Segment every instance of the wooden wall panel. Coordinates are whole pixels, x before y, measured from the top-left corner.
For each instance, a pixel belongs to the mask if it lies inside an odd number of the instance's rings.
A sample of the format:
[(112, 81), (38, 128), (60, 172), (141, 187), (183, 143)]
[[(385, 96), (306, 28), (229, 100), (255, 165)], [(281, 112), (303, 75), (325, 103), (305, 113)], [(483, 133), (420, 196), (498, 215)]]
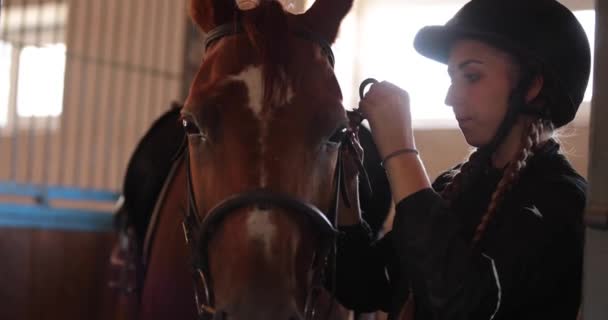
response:
[(15, 230), (6, 230), (2, 229), (0, 232), (0, 274), (2, 278), (2, 283), (0, 286), (0, 319), (26, 319), (27, 315), (27, 303), (29, 287), (28, 278), (30, 271), (31, 249), (31, 238)]
[(94, 233), (46, 230), (20, 229), (0, 229), (0, 273), (2, 280), (0, 287), (0, 319), (29, 320), (49, 320), (114, 319), (113, 315), (117, 313), (114, 297), (107, 287), (109, 254), (115, 237), (109, 233)]

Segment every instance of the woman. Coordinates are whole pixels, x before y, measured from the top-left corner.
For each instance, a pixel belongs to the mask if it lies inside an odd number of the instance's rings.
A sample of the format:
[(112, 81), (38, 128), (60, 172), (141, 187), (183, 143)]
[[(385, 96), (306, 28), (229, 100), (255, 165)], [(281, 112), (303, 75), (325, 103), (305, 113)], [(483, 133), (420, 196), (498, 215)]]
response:
[(358, 311), (386, 310), (394, 318), (401, 312), (411, 312), (413, 300), (416, 319), (576, 319), (580, 301), (583, 246), (582, 215), (586, 199), (586, 182), (559, 152), (559, 145), (552, 137), (553, 131), (573, 120), (586, 88), (590, 70), (590, 48), (583, 29), (569, 10), (554, 0), (471, 0), (444, 26), (425, 27), (417, 34), (414, 45), (420, 54), (447, 65), (452, 82), (444, 102), (452, 108), (466, 141), (477, 149), (466, 162), (444, 173), (431, 185), (415, 146), (407, 92), (387, 82), (374, 85), (360, 104), (360, 110), (368, 120), (390, 181), (393, 198), (396, 202), (396, 213), (392, 231), (380, 240), (371, 243), (364, 224), (345, 226), (339, 244), (338, 269), (337, 295), (341, 303)]

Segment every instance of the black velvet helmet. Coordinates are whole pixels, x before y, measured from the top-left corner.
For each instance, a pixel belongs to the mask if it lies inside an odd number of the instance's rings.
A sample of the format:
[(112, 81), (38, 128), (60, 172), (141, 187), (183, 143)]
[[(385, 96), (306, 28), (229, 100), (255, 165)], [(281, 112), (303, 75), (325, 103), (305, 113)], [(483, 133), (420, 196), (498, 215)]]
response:
[(571, 11), (555, 0), (473, 0), (468, 3), (450, 20), (443, 26), (428, 26), (421, 29), (415, 37), (414, 46), (419, 53), (429, 58), (447, 64), (449, 52), (455, 40), (463, 38), (470, 38), (482, 40), (518, 56), (534, 59), (542, 65), (544, 76), (553, 82), (557, 87), (554, 93), (556, 99), (549, 107), (549, 117), (556, 127), (561, 127), (573, 119), (583, 98), (590, 74), (590, 49), (587, 37), (582, 27)]

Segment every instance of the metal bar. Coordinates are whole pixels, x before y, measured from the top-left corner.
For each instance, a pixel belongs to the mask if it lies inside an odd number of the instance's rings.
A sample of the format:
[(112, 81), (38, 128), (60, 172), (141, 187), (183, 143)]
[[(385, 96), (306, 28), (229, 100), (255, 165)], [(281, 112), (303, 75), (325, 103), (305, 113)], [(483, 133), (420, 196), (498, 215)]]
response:
[[(127, 73), (127, 80), (123, 97), (123, 102), (121, 105), (124, 107), (131, 108), (135, 106), (129, 106), (129, 100), (132, 95), (133, 79), (134, 71), (132, 71)], [(135, 34), (136, 27), (135, 24), (135, 20), (139, 21), (141, 28), (138, 30), (144, 30), (145, 22), (145, 14), (144, 10), (137, 10), (138, 13), (137, 18), (131, 19), (131, 23), (126, 31), (130, 34)], [(121, 118), (120, 116), (120, 120), (118, 128), (120, 131), (119, 136), (124, 138), (127, 134), (126, 130), (127, 128), (127, 124), (126, 120), (129, 115), (125, 112)], [(126, 144), (123, 144), (118, 150), (117, 154), (117, 158), (120, 164), (122, 161), (126, 147)], [(135, 58), (137, 56), (133, 47), (134, 41), (130, 42), (129, 51), (131, 54), (128, 60), (132, 62)], [(140, 51), (143, 51), (143, 43), (140, 47)], [(135, 0), (130, 1), (135, 2)], [(133, 127), (130, 129), (133, 130)]]
[(588, 172), (589, 186), (589, 193), (585, 218), (587, 226), (585, 248), (583, 299), (583, 320), (603, 320), (608, 319), (608, 304), (606, 300), (608, 296), (608, 231), (608, 179), (608, 127), (606, 123), (608, 119), (608, 110), (606, 106), (608, 102), (608, 32), (608, 0), (596, 0), (595, 5), (596, 12), (595, 35), (595, 51), (593, 77), (593, 89), (592, 106), (590, 115), (589, 168)]
[(605, 107), (608, 103), (608, 61), (608, 33), (604, 32), (608, 29), (608, 4), (604, 1), (598, 1), (596, 11), (595, 39), (596, 49), (595, 47), (594, 71), (592, 75), (594, 77), (593, 88), (592, 106), (590, 115), (589, 164), (589, 189), (588, 210), (586, 214), (586, 221), (590, 222), (589, 227), (598, 227), (604, 229), (608, 228), (608, 180), (608, 170), (605, 169), (608, 162), (608, 143), (605, 141), (608, 136), (608, 126), (604, 125), (608, 118), (608, 111)]
[[(20, 26), (18, 26), (11, 28), (11, 31), (16, 33), (21, 32), (27, 33), (36, 32), (40, 27), (38, 26), (42, 24), (37, 24), (33, 26), (28, 25)], [(55, 23), (54, 25), (44, 24), (44, 28), (45, 30), (49, 30), (57, 28), (57, 26)]]
[(608, 319), (608, 305), (606, 298), (608, 295), (608, 232), (592, 229), (586, 230), (585, 249), (585, 255), (583, 276), (584, 278), (582, 311), (583, 317), (580, 319), (589, 320), (604, 320)]
[[(29, 152), (28, 152), (25, 164), (26, 170), (25, 181), (32, 182), (33, 178), (34, 159), (37, 152), (37, 149), (35, 145), (35, 130), (37, 130), (36, 125), (38, 121), (36, 115), (32, 114), (29, 118), (28, 125), (28, 129), (27, 144)], [(33, 48), (40, 48), (42, 39), (41, 35), (42, 33), (42, 27), (40, 21), (42, 21), (42, 0), (38, 0), (36, 4), (36, 15), (37, 13), (36, 24), (34, 33)]]
[[(107, 68), (101, 68), (101, 71), (99, 65), (95, 65), (95, 76), (92, 85), (94, 92), (93, 106), (90, 112), (92, 112), (91, 123), (90, 127), (91, 131), (89, 143), (90, 145), (90, 157), (89, 161), (90, 167), (84, 169), (87, 172), (85, 185), (91, 188), (94, 184), (94, 175), (97, 171), (97, 150), (99, 146), (98, 141), (100, 134), (98, 134), (100, 121), (99, 116), (101, 107), (100, 104), (101, 97), (100, 96), (101, 90), (102, 76), (107, 74)], [(111, 33), (107, 33), (106, 30), (109, 18), (109, 13), (107, 1), (100, 1), (100, 35), (108, 34), (110, 36), (115, 36)], [(107, 48), (105, 44), (107, 37), (100, 38), (100, 43), (103, 43), (102, 47)], [(99, 53), (102, 57), (103, 53), (99, 49)]]
[(109, 232), (113, 231), (113, 214), (103, 211), (57, 208), (43, 207), (31, 205), (15, 204), (0, 204), (0, 227), (44, 229), (74, 231), (101, 232)]
[(97, 57), (81, 55), (73, 52), (68, 52), (70, 58), (91, 64), (112, 68), (125, 70), (131, 72), (170, 79), (179, 79), (182, 75), (182, 73), (178, 73), (154, 68), (146, 67), (137, 64), (125, 63), (120, 62), (109, 59), (105, 59)]
[[(118, 93), (113, 97), (114, 105), (120, 105), (122, 111), (129, 107), (127, 104), (129, 92), (123, 86), (121, 90), (125, 90), (122, 95), (122, 99), (118, 99), (119, 95)], [(123, 168), (118, 164), (122, 164), (122, 150), (126, 148), (123, 144), (119, 143), (116, 151), (114, 154), (114, 160), (118, 168)], [(118, 122), (117, 130), (120, 130), (119, 138), (123, 136), (124, 129), (126, 125), (125, 122), (126, 117), (124, 113), (119, 117)], [(133, 32), (135, 25), (136, 19), (128, 19), (128, 22), (123, 33), (127, 35), (133, 34)], [(126, 10), (126, 16), (130, 18), (135, 10), (135, 0), (130, 0)], [(129, 74), (135, 70), (127, 68), (122, 68), (124, 73), (122, 79), (126, 80), (130, 79)], [(132, 47), (124, 46), (127, 53), (133, 52)], [(125, 55), (126, 59), (125, 65), (130, 65), (128, 55)], [(132, 45), (131, 40), (126, 42)], [(126, 86), (129, 86), (129, 81), (127, 81)]]
[[(141, 109), (141, 115), (137, 120), (137, 129), (136, 134), (141, 134), (145, 130), (145, 126), (149, 123), (151, 104), (152, 88), (153, 76), (148, 76), (144, 78), (140, 88), (141, 88), (143, 96), (142, 102), (139, 106)], [(154, 64), (154, 53), (159, 50), (154, 50), (154, 36), (158, 34), (160, 23), (153, 23), (152, 27), (145, 32), (147, 32), (146, 37), (147, 40), (145, 44), (146, 49), (142, 53), (142, 63), (147, 63), (149, 67)], [(153, 17), (152, 21), (156, 22), (160, 20), (159, 0), (153, 0), (151, 6), (151, 10), (153, 13)]]
[[(114, 116), (117, 106), (113, 102), (113, 98), (116, 94), (115, 89), (117, 74), (117, 69), (111, 69), (111, 74), (112, 74), (109, 86), (105, 96), (108, 97), (108, 103), (106, 129), (105, 149), (105, 160), (103, 164), (103, 180), (102, 185), (106, 188), (110, 188), (110, 170), (112, 162), (112, 154), (109, 150), (116, 152), (116, 147), (113, 148), (112, 139), (114, 132)], [(122, 18), (118, 17), (116, 23), (112, 23), (110, 34), (115, 35), (110, 50), (110, 57), (117, 60), (119, 46), (118, 43), (120, 39), (118, 35), (122, 29)], [(115, 9), (124, 2), (120, 1), (113, 1), (116, 5)], [(123, 12), (123, 10), (119, 10), (119, 12)], [(131, 4), (133, 1), (129, 1)]]
[[(112, 59), (106, 59), (94, 56), (89, 56), (73, 52), (68, 50), (69, 56), (70, 58), (91, 64), (93, 64), (111, 68), (127, 70), (132, 72), (154, 76), (173, 80), (178, 79), (182, 76), (182, 72), (173, 72), (152, 67), (146, 67), (136, 64), (119, 62)], [(24, 46), (28, 42), (11, 41), (12, 44), (20, 46)]]
[[(15, 89), (13, 96), (13, 101), (10, 102), (14, 107), (12, 111), (13, 123), (12, 148), (11, 179), (13, 181), (17, 181), (17, 174), (19, 158), (19, 136), (20, 124), (18, 110), (19, 107), (18, 102), (18, 88)], [(12, 62), (15, 67), (15, 71), (14, 73), (18, 79), (20, 59), (20, 55), (21, 47), (13, 47), (18, 49), (18, 53), (13, 56), (16, 59)], [(20, 24), (24, 24), (26, 10), (22, 10)], [(24, 43), (24, 31), (22, 30), (19, 34), (18, 38)], [(21, 7), (25, 8), (25, 0), (19, 2)], [(10, 82), (17, 85), (18, 81), (12, 81), (12, 78)]]
[[(72, 110), (68, 110), (68, 100), (72, 92), (70, 85), (72, 82), (74, 77), (71, 63), (73, 59), (69, 55), (71, 48), (76, 44), (71, 43), (71, 39), (74, 39), (74, 33), (76, 28), (70, 26), (76, 22), (69, 19), (76, 16), (72, 12), (78, 12), (79, 8), (78, 4), (85, 3), (85, 7), (89, 0), (83, 0), (79, 1), (70, 1), (66, 26), (66, 61), (65, 63), (66, 69), (64, 80), (64, 89), (63, 110), (59, 125), (61, 131), (58, 146), (58, 153), (62, 159), (59, 163), (58, 174), (58, 180), (60, 185), (68, 185), (66, 174), (67, 174), (66, 165), (70, 161), (67, 152), (68, 128), (69, 124), (73, 123)], [(88, 24), (86, 24), (85, 28), (87, 28)]]
[(187, 21), (185, 34), (184, 53), (185, 56), (183, 62), (183, 73), (180, 94), (185, 99), (189, 94), (190, 85), (194, 78), (199, 67), (199, 61), (192, 61), (191, 57), (195, 55), (193, 52), (196, 52), (197, 57), (202, 58), (202, 40), (198, 31), (194, 23)]
[[(44, 158), (48, 164), (54, 163), (53, 160), (53, 154), (50, 147), (51, 145), (50, 138), (53, 133), (52, 126), (53, 117), (49, 115), (45, 120), (45, 128), (43, 136), (43, 152)], [(65, 32), (65, 27), (57, 26), (54, 31), (52, 38), (51, 43), (56, 44), (63, 40), (65, 44), (65, 35), (61, 36), (59, 35), (63, 32)], [(42, 181), (43, 185), (47, 185), (49, 183), (50, 165), (43, 165), (43, 174)], [(61, 1), (56, 4), (54, 15), (59, 16), (62, 5), (67, 3), (65, 1)], [(63, 107), (66, 95), (64, 93), (62, 96), (62, 110), (59, 117), (59, 121), (63, 117), (65, 109)], [(64, 72), (67, 69), (67, 57), (65, 63)], [(66, 85), (66, 77), (64, 73), (64, 89)], [(63, 161), (59, 161), (59, 163), (63, 163)], [(61, 130), (63, 129), (60, 127), (58, 128)], [(67, 45), (66, 50), (67, 52)]]
[[(77, 150), (82, 147), (83, 135), (79, 133), (82, 127), (83, 121), (79, 121), (81, 117), (89, 87), (88, 86), (87, 77), (89, 66), (86, 62), (81, 62), (80, 79), (79, 102), (74, 111), (74, 119), (78, 124), (75, 131), (75, 142), (73, 147)], [(82, 20), (85, 21), (83, 41), (84, 46), (82, 50), (86, 56), (89, 54), (91, 47), (91, 36), (87, 36), (91, 34), (91, 24), (92, 10), (91, 0), (82, 0), (85, 4), (85, 15)], [(73, 151), (74, 156), (72, 164), (73, 168), (73, 180), (72, 185), (77, 185), (76, 180), (81, 169), (80, 161), (78, 161), (79, 152)]]
[[(167, 90), (160, 90), (162, 89), (157, 87), (161, 79), (160, 76), (154, 83), (152, 93), (155, 94), (155, 99), (152, 100), (156, 102), (156, 106), (153, 108), (154, 112), (152, 114), (153, 118), (158, 117), (162, 111), (163, 106), (169, 105), (169, 102), (162, 101), (164, 94), (163, 96), (163, 92)], [(168, 27), (169, 16), (172, 12), (168, 1), (162, 1), (161, 12), (165, 14), (163, 14), (159, 24), (160, 26), (160, 30), (164, 30), (165, 34), (164, 40), (171, 38), (168, 34), (172, 28)], [(158, 52), (157, 61), (160, 63), (159, 68), (164, 71), (170, 65), (165, 61), (167, 61), (168, 51), (169, 47), (167, 41), (165, 45), (161, 46), (162, 50), (157, 50)]]
[(585, 223), (588, 228), (600, 230), (608, 230), (608, 208), (604, 207), (594, 207), (590, 204), (586, 210)]
[[(8, 26), (8, 19), (5, 18), (3, 21), (0, 21), (0, 40), (7, 40), (8, 30), (7, 32)], [(6, 113), (7, 111), (6, 127), (2, 128), (0, 126), (0, 136), (6, 128), (10, 123), (10, 98), (6, 98), (7, 108)], [(5, 59), (5, 55), (8, 51), (8, 54), (12, 55), (12, 49), (10, 50), (4, 47), (0, 51), (0, 59)], [(4, 150), (5, 145), (4, 138), (0, 138), (0, 150)], [(3, 6), (2, 0), (0, 0), (0, 14)], [(10, 71), (11, 67), (9, 65), (9, 84), (10, 82)], [(9, 43), (8, 40), (4, 42)], [(12, 63), (12, 56), (11, 58), (11, 65)], [(8, 96), (10, 97), (10, 91)], [(7, 165), (11, 165), (8, 162)], [(7, 148), (11, 147), (9, 145)], [(6, 15), (6, 10), (5, 13)]]

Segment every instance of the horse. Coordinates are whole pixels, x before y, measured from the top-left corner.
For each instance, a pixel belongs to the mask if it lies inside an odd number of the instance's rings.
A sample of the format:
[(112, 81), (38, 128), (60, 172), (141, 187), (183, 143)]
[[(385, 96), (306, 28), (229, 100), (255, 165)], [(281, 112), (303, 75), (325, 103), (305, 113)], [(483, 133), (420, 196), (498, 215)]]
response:
[[(361, 205), (364, 213), (373, 212), (376, 230), (388, 211), (390, 200), (388, 184), (368, 131), (358, 130), (342, 104), (341, 92), (333, 70), (334, 59), (330, 45), (336, 38), (340, 22), (352, 6), (352, 0), (317, 0), (305, 14), (288, 14), (277, 1), (267, 1), (240, 7), (229, 1), (191, 0), (191, 15), (194, 22), (207, 34), (203, 59), (184, 107), (173, 109), (152, 127), (160, 127), (169, 118), (173, 124), (178, 114), (183, 127), (181, 137), (187, 143), (179, 145), (180, 134), (170, 134), (170, 146), (146, 142), (161, 136), (148, 132), (131, 159), (124, 188), (125, 197), (123, 226), (134, 226), (138, 261), (142, 271), (136, 286), (139, 318), (226, 319), (258, 318), (315, 319), (331, 313), (333, 302), (323, 305), (331, 294), (331, 280), (324, 278), (335, 247), (336, 226), (341, 216)], [(153, 167), (145, 165), (152, 160), (134, 161), (143, 157), (140, 149), (152, 149), (168, 149)], [(146, 168), (154, 168), (153, 186), (135, 192), (138, 178), (146, 176)], [(359, 192), (366, 179), (358, 179), (359, 172), (368, 172), (374, 191), (371, 195)], [(365, 138), (363, 164), (357, 133)], [(152, 213), (148, 215), (151, 199), (155, 199)], [(135, 199), (145, 200), (138, 210)]]

